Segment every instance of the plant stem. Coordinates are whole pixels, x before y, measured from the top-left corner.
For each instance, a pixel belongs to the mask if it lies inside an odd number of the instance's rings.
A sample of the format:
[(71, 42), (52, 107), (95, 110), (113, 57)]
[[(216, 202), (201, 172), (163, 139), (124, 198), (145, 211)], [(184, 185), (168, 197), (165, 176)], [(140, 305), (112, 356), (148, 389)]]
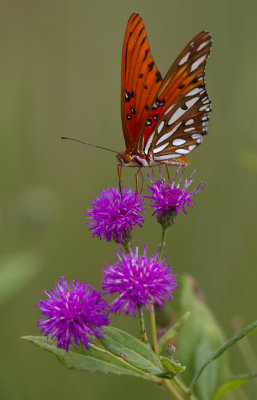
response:
[(191, 390), (184, 386), (184, 385), (175, 375), (173, 378), (173, 381), (179, 389), (183, 392), (187, 399), (192, 399), (192, 394)]
[(165, 245), (165, 241), (166, 233), (167, 229), (165, 227), (164, 229), (163, 227), (162, 232), (160, 247), (158, 259), (161, 259), (162, 255)]
[(154, 305), (150, 305), (151, 310), (150, 317), (151, 326), (152, 334), (153, 346), (155, 354), (158, 356), (158, 351), (157, 334), (156, 327), (155, 314)]
[(183, 394), (182, 396), (174, 386), (171, 381), (167, 380), (164, 380), (163, 382), (163, 386), (165, 386), (165, 387), (169, 393), (171, 393), (175, 399), (180, 400), (185, 400)]
[(121, 243), (126, 253), (129, 253), (130, 249), (129, 250), (130, 243), (123, 243), (125, 242)]
[(146, 332), (145, 324), (143, 314), (143, 312), (139, 312), (139, 320), (140, 328), (142, 339), (145, 344), (149, 344), (149, 342)]
[[(175, 388), (172, 383), (173, 382), (180, 390), (186, 397), (188, 400), (192, 399), (192, 395), (190, 390), (188, 390), (176, 376), (174, 376), (172, 382), (170, 381), (164, 381), (164, 385), (169, 392), (173, 394), (173, 396), (177, 399), (182, 399), (184, 400), (184, 396), (181, 395)], [(162, 257), (163, 252), (165, 245), (165, 240), (167, 228), (163, 228), (162, 231), (160, 247), (158, 259), (160, 260)], [(156, 328), (155, 321), (154, 319), (155, 332), (156, 332)]]
[[(154, 305), (152, 305), (150, 306), (151, 310), (150, 317), (152, 334), (153, 346), (155, 354), (158, 356), (158, 349), (157, 334), (156, 325), (155, 314)], [(165, 241), (166, 229), (162, 229), (162, 233), (161, 240), (160, 248), (158, 258), (159, 261), (161, 259), (163, 250), (165, 245)]]

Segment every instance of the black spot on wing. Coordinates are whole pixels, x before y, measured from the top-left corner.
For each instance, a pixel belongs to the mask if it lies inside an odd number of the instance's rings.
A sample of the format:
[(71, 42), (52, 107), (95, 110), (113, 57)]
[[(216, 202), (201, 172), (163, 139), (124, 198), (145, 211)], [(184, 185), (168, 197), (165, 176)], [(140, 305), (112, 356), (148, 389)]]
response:
[(158, 82), (162, 80), (161, 74), (158, 70), (156, 73), (156, 82)]
[(143, 59), (143, 63), (147, 57), (148, 53), (149, 53), (149, 49), (146, 49), (145, 52), (144, 58)]
[(148, 65), (149, 72), (150, 70), (151, 72), (154, 66), (154, 62), (153, 61), (149, 64)]

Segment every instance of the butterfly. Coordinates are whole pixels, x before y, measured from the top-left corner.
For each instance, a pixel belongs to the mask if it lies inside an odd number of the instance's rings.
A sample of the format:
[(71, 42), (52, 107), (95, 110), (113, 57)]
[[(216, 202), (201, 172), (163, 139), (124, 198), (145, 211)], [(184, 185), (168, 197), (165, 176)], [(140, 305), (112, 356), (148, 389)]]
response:
[(186, 165), (190, 164), (186, 156), (202, 142), (203, 136), (207, 134), (207, 124), (211, 107), (211, 102), (207, 94), (204, 80), (206, 63), (211, 47), (211, 35), (206, 31), (202, 31), (191, 40), (177, 58), (163, 79), (156, 66), (151, 54), (145, 28), (141, 17), (134, 12), (130, 17), (128, 22), (124, 40), (122, 56), (121, 91), (121, 112), (123, 133), (126, 147), (126, 151), (118, 153), (117, 158), (119, 162), (118, 167), (126, 166), (147, 167), (155, 163), (170, 165)]

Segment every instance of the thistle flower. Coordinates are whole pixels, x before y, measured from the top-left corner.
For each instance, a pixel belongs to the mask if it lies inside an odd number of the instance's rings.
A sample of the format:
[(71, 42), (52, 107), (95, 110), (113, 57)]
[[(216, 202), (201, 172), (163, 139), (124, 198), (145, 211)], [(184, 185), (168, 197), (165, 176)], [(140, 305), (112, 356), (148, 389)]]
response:
[(129, 254), (125, 253), (120, 249), (120, 255), (116, 250), (117, 261), (112, 265), (107, 265), (103, 270), (102, 288), (105, 294), (110, 295), (118, 292), (118, 297), (110, 306), (112, 311), (116, 313), (117, 311), (136, 316), (137, 311), (139, 314), (145, 306), (151, 312), (149, 305), (157, 305), (161, 306), (166, 302), (173, 298), (171, 293), (177, 288), (176, 279), (176, 275), (172, 273), (170, 265), (164, 263), (166, 258), (158, 260), (159, 253), (155, 253), (149, 257), (147, 255), (147, 249), (145, 245), (142, 257), (138, 253), (138, 248), (133, 252), (131, 248)]
[(119, 243), (127, 242), (127, 243), (131, 241), (131, 234), (134, 226), (142, 226), (144, 219), (141, 214), (142, 214), (145, 208), (144, 206), (143, 197), (129, 189), (122, 187), (122, 195), (118, 188), (113, 187), (113, 188), (101, 191), (99, 196), (95, 200), (91, 202), (92, 208), (87, 210), (86, 215), (86, 219), (92, 222), (88, 222), (89, 228), (93, 232), (93, 236), (96, 236), (101, 239), (104, 238), (109, 242), (113, 239)]
[(173, 180), (166, 183), (164, 178), (162, 178), (160, 168), (160, 180), (156, 180), (153, 171), (153, 179), (148, 174), (148, 177), (152, 185), (147, 187), (147, 191), (151, 191), (151, 196), (144, 196), (152, 200), (150, 205), (154, 210), (153, 215), (157, 214), (157, 221), (165, 228), (166, 228), (173, 224), (180, 209), (186, 214), (186, 205), (192, 208), (195, 202), (191, 197), (204, 189), (206, 185), (201, 182), (199, 184), (193, 191), (189, 192), (188, 189), (193, 181), (193, 177), (196, 171), (193, 172), (189, 179), (185, 179), (184, 186), (183, 188), (180, 187), (185, 169), (182, 169), (177, 185), (175, 182), (180, 170), (180, 166), (176, 172)]
[(102, 326), (109, 324), (109, 306), (98, 291), (94, 290), (93, 287), (75, 280), (70, 282), (63, 276), (49, 292), (45, 289), (42, 293), (46, 294), (48, 299), (44, 300), (40, 299), (37, 305), (41, 310), (41, 318), (37, 324), (41, 329), (45, 336), (50, 338), (57, 342), (57, 347), (65, 349), (68, 353), (70, 343), (75, 350), (80, 343), (82, 350), (84, 345), (88, 350), (90, 347), (89, 343), (93, 343), (91, 337), (95, 336), (100, 339), (103, 333)]

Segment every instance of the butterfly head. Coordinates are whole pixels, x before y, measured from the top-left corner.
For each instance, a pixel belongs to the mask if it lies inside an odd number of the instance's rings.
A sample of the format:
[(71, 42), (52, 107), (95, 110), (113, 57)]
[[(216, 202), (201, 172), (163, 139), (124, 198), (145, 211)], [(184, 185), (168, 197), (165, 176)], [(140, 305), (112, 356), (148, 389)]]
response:
[(130, 154), (126, 153), (118, 153), (117, 158), (120, 164), (124, 165), (125, 166), (129, 166), (127, 165), (131, 164), (132, 160), (132, 156)]

